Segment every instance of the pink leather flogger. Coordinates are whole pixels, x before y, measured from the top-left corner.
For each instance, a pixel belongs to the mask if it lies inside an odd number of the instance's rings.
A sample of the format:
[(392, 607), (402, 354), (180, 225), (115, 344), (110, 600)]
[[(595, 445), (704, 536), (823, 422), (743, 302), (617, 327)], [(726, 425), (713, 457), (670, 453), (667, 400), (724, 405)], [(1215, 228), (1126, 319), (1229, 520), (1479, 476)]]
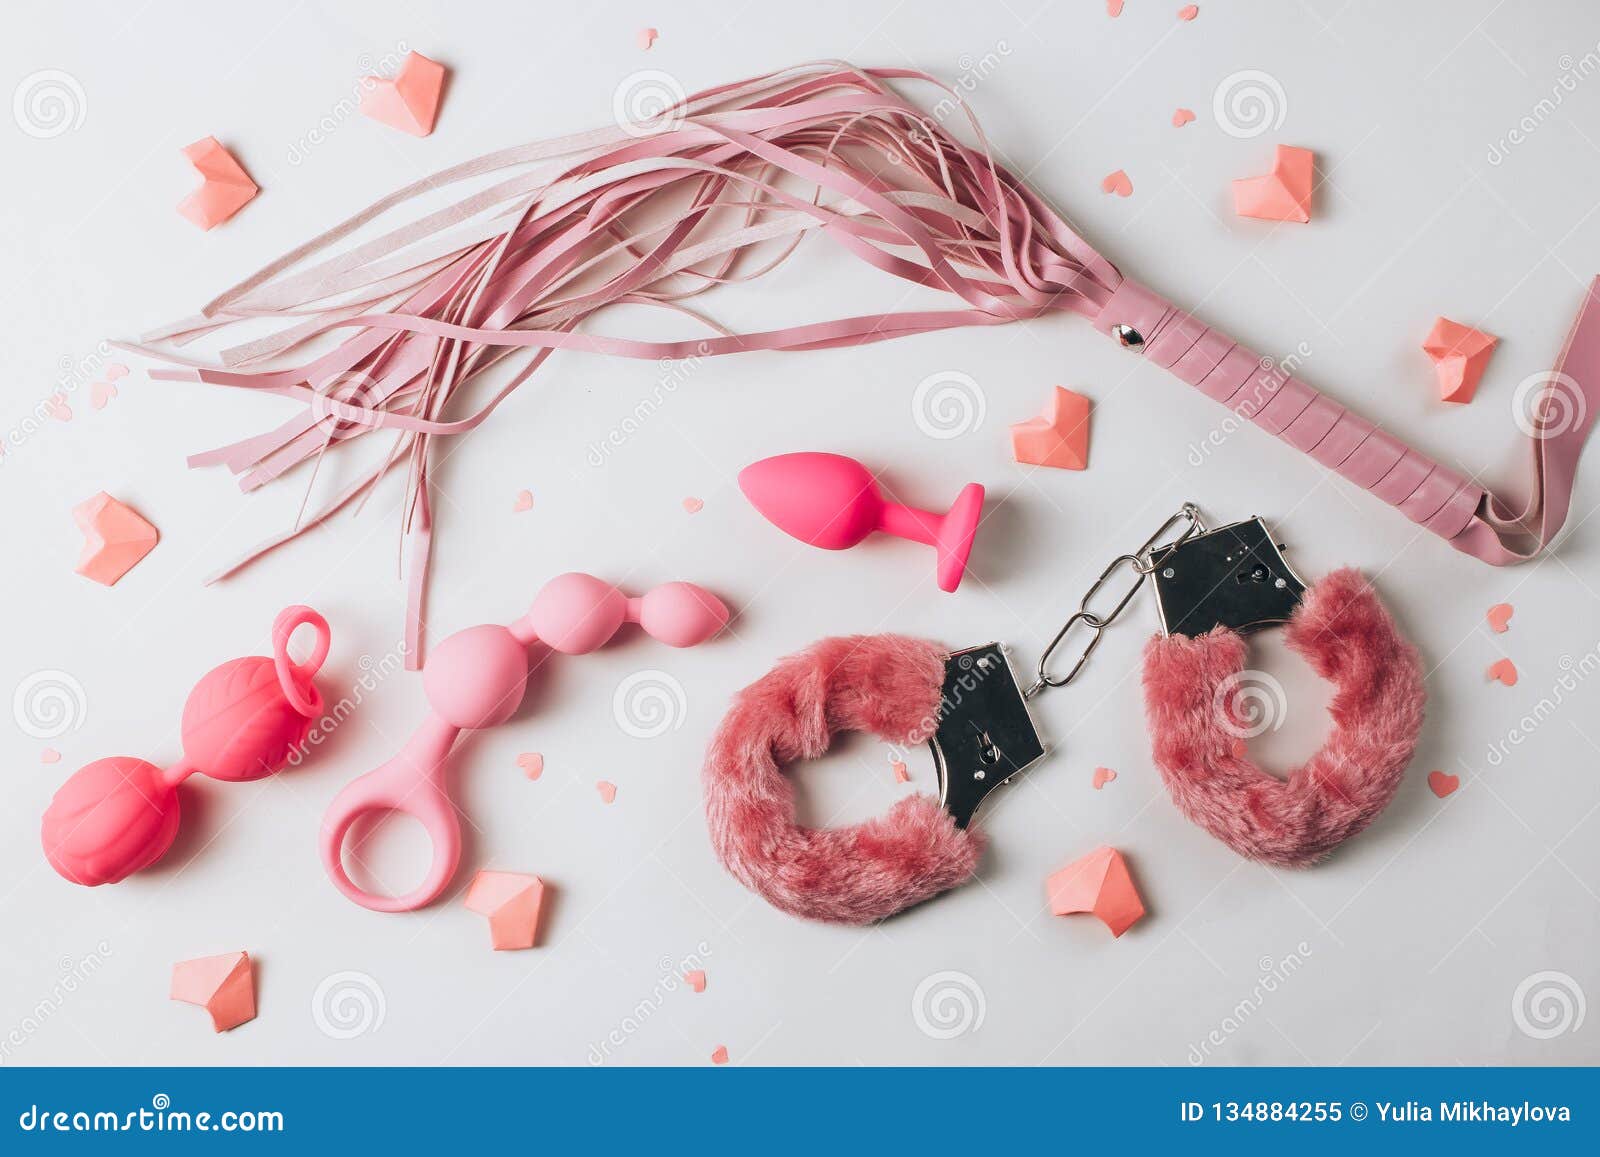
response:
[[(395, 440), (388, 456), (218, 578), (318, 524), (358, 499), (397, 465), (409, 474), (404, 527), (412, 542), (408, 640), (415, 644), (432, 529), (431, 470), (435, 439), (469, 432), (560, 349), (658, 361), (759, 351), (839, 348), (962, 326), (991, 325), (1067, 312), (1139, 333), (1138, 350), (1471, 554), (1497, 565), (1535, 554), (1562, 526), (1580, 448), (1600, 406), (1600, 315), (1593, 286), (1555, 373), (1535, 380), (1517, 399), (1534, 448), (1533, 494), (1520, 509), (1398, 441), (1125, 277), (1017, 176), (996, 161), (964, 95), (913, 69), (862, 69), (837, 61), (805, 65), (696, 93), (649, 120), (511, 148), (461, 164), (393, 193), (213, 299), (199, 314), (149, 335), (159, 346), (125, 346), (189, 368), (155, 371), (151, 377), (270, 391), (301, 403), (278, 428), (190, 458), (193, 465), (224, 464), (251, 490), (351, 439), (386, 430)], [(943, 294), (951, 307), (884, 312), (749, 332), (734, 332), (684, 303), (732, 282), (756, 279), (782, 262), (809, 233), (914, 286)], [(666, 309), (706, 327), (706, 335), (660, 342), (598, 332), (597, 316), (618, 305)], [(194, 360), (172, 349), (245, 323), (280, 322), (277, 330), (223, 350), (221, 367)], [(474, 412), (451, 405), (468, 384), (506, 358), (519, 363)], [(425, 209), (418, 201), (466, 181), (477, 188), (452, 206)], [(895, 85), (933, 85), (936, 104), (912, 102)], [(308, 357), (302, 347), (322, 336), (338, 337), (332, 349)], [(960, 113), (971, 145), (949, 131)], [(413, 219), (379, 226), (406, 209)]]

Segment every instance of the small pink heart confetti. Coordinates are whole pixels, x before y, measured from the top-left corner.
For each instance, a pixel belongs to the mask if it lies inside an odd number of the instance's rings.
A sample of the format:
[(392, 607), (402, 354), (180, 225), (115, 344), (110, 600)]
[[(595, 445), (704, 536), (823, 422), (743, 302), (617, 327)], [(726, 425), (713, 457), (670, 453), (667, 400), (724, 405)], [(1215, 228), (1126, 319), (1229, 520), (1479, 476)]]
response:
[(1092, 782), (1094, 789), (1099, 791), (1106, 784), (1113, 781), (1117, 778), (1117, 772), (1111, 769), (1103, 767), (1097, 767), (1094, 772)]
[(1508, 658), (1501, 658), (1487, 668), (1487, 678), (1498, 681), (1508, 687), (1516, 685), (1518, 678), (1518, 672), (1513, 662)]
[(70, 422), (73, 417), (73, 412), (68, 402), (66, 395), (62, 393), (55, 393), (46, 403), (46, 411), (51, 417), (63, 422)]
[(684, 973), (684, 979), (695, 993), (704, 993), (706, 986), (706, 973), (702, 970), (691, 970)]
[(62, 757), (60, 752), (55, 749), (50, 747), (46, 747), (41, 751), (40, 762), (44, 764), (53, 764), (59, 762)]
[(608, 805), (613, 803), (617, 794), (617, 786), (611, 782), (602, 780), (595, 785), (603, 803)]
[(128, 367), (120, 363), (110, 363), (105, 367), (104, 376), (107, 381), (114, 382), (125, 376), (130, 372)]
[(1124, 5), (1124, 0), (1107, 0), (1106, 5), (1107, 14), (1112, 18), (1116, 18), (1121, 15)]
[(694, 514), (703, 509), (704, 504), (702, 500), (696, 497), (687, 497), (682, 500), (682, 506), (685, 511), (690, 514)]
[(727, 1064), (729, 1060), (729, 1054), (726, 1046), (719, 1046), (711, 1054), (712, 1063), (718, 1065)]
[(895, 782), (901, 784), (908, 783), (910, 779), (907, 766), (903, 761), (896, 760), (891, 763), (891, 767), (895, 778)]
[(521, 753), (515, 760), (529, 780), (538, 780), (544, 768), (544, 759), (541, 753)]
[(646, 27), (639, 30), (637, 37), (638, 46), (641, 50), (648, 51), (659, 36), (658, 29)]
[(1180, 107), (1174, 111), (1171, 122), (1174, 127), (1181, 127), (1192, 122), (1196, 119), (1194, 112), (1187, 108)]
[(1102, 180), (1101, 187), (1104, 193), (1127, 197), (1133, 192), (1131, 181), (1125, 171), (1119, 169), (1108, 175)]
[(1180, 8), (1177, 14), (1178, 18), (1183, 21), (1191, 21), (1195, 19), (1199, 12), (1198, 6), (1191, 4)]
[(1491, 629), (1496, 633), (1505, 633), (1508, 628), (1508, 624), (1514, 612), (1513, 606), (1508, 603), (1501, 603), (1490, 607), (1486, 615), (1487, 621)]
[(533, 505), (533, 497), (530, 491), (523, 489), (518, 492), (515, 497), (513, 506), (514, 512), (525, 512), (531, 509)]
[(1435, 769), (1428, 774), (1427, 781), (1430, 788), (1438, 798), (1443, 799), (1456, 791), (1460, 783), (1460, 776), (1448, 774)]
[(116, 386), (108, 381), (100, 381), (92, 384), (91, 393), (91, 403), (93, 408), (98, 411), (104, 408), (118, 393)]

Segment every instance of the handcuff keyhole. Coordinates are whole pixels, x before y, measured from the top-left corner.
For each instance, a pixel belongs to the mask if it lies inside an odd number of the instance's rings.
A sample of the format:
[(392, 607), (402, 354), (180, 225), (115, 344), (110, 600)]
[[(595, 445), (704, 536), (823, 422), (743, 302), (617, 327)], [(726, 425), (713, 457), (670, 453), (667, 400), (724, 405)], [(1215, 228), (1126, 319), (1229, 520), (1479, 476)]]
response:
[(1248, 570), (1240, 570), (1236, 576), (1236, 582), (1242, 584), (1246, 582), (1264, 583), (1271, 578), (1271, 572), (1264, 564), (1258, 563)]

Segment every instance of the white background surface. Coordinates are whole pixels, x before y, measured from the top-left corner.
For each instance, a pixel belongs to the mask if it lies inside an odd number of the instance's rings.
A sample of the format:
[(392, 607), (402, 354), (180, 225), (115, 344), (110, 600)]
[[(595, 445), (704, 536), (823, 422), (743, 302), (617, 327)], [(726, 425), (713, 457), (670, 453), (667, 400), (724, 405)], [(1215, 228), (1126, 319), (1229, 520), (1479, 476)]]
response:
[[(1567, 1063), (1600, 1060), (1600, 1011), (1556, 1016), (1548, 1040), (1519, 1030), (1512, 1002), (1525, 977), (1556, 970), (1569, 998), (1600, 999), (1600, 684), (1580, 683), (1499, 767), (1486, 756), (1597, 645), (1600, 469), (1580, 474), (1572, 528), (1549, 558), (1509, 571), (1471, 561), (1256, 430), (1190, 464), (1224, 411), (1068, 318), (827, 353), (746, 356), (708, 363), (598, 470), (584, 456), (656, 386), (657, 365), (560, 355), (444, 465), (431, 635), (519, 615), (544, 579), (577, 568), (640, 587), (679, 576), (706, 583), (739, 609), (733, 631), (697, 651), (671, 652), (633, 633), (603, 653), (549, 667), (515, 723), (462, 744), (458, 790), (473, 830), (455, 890), (427, 912), (389, 917), (353, 908), (325, 881), (313, 847), (319, 813), (342, 783), (388, 758), (425, 705), (417, 676), (387, 678), (311, 764), (254, 785), (191, 782), (178, 846), (156, 870), (92, 892), (65, 884), (42, 861), (37, 821), (71, 769), (114, 752), (172, 761), (183, 695), (212, 664), (266, 648), (271, 616), (295, 600), (315, 604), (336, 628), (326, 685), (336, 697), (400, 638), (396, 482), (368, 507), (213, 588), (203, 575), (294, 517), (299, 484), (241, 497), (224, 471), (188, 472), (183, 457), (279, 421), (285, 404), (129, 376), (103, 411), (88, 404), (97, 342), (165, 322), (392, 187), (489, 149), (608, 122), (615, 88), (638, 69), (663, 69), (689, 90), (819, 56), (924, 68), (951, 80), (993, 58), (970, 98), (995, 143), (1112, 261), (1269, 354), (1308, 348), (1301, 375), (1450, 462), (1520, 485), (1509, 405), (1518, 380), (1549, 365), (1600, 256), (1600, 86), (1597, 14), (1588, 3), (1210, 3), (1180, 24), (1175, 0), (1131, 0), (1117, 21), (1096, 4), (803, 5), (300, 4), (279, 6), (35, 5), (14, 14), (0, 48), (0, 88), (60, 68), (82, 86), (82, 125), (46, 140), (0, 123), (3, 358), (4, 694), (39, 669), (69, 672), (85, 695), (56, 763), (6, 718), (0, 837), (0, 1023), (6, 1063), (585, 1063), (615, 1029), (605, 1063), (703, 1064), (724, 1043), (736, 1063), (1192, 1063), (1211, 1032), (1205, 1063)], [(1135, 661), (1156, 614), (1147, 600), (1101, 649), (1085, 678), (1037, 707), (1056, 753), (991, 806), (982, 880), (874, 930), (805, 925), (775, 912), (722, 873), (699, 811), (698, 761), (728, 696), (784, 654), (825, 634), (893, 629), (963, 645), (1002, 637), (1028, 665), (1089, 580), (1186, 497), (1220, 519), (1265, 515), (1308, 576), (1353, 563), (1367, 569), (1427, 659), (1431, 704), (1421, 752), (1392, 808), (1326, 866), (1296, 874), (1246, 864), (1175, 813), (1147, 756)], [(900, 494), (940, 507), (970, 478), (992, 493), (972, 579), (953, 597), (937, 592), (925, 547), (879, 540), (843, 556), (805, 549), (761, 522), (734, 487), (741, 465), (803, 447), (841, 450), (884, 470)], [(706, 301), (723, 321), (757, 327), (908, 304), (900, 289), (816, 240), (773, 276)], [(401, 40), (453, 69), (436, 134), (421, 141), (351, 116), (310, 149), (297, 146)], [(1048, 916), (1044, 876), (1104, 842), (1129, 855), (1150, 915), (1118, 942), (1093, 919)], [(157, 522), (162, 545), (113, 590), (76, 578), (71, 506), (106, 488)], [(495, 954), (460, 892), (480, 865), (541, 873), (554, 890), (539, 949)], [(165, 999), (173, 961), (243, 948), (258, 959), (259, 1019), (214, 1037), (203, 1012)], [(1006, 424), (1035, 414), (1058, 382), (1096, 401), (1089, 471), (1024, 470), (1010, 460)], [(1228, 180), (1266, 170), (1278, 142), (1314, 148), (1323, 180), (1311, 226), (1277, 226), (1232, 215)], [(880, 744), (859, 738), (804, 775), (807, 817), (837, 823), (879, 812), (899, 796)], [(233, 222), (201, 235), (172, 211), (194, 181), (178, 148), (208, 133), (230, 145), (264, 190)], [(1441, 406), (1419, 342), (1440, 313), (1503, 337), (1473, 405)], [(1289, 692), (1287, 720), (1255, 748), (1280, 764), (1315, 750), (1326, 722), (1322, 689), (1299, 661), (1268, 640), (1258, 656)], [(1218, 83), (1243, 69), (1266, 69), (1284, 89), (1282, 126), (1250, 139), (1225, 133), (1211, 110)], [(686, 692), (677, 730), (641, 741), (615, 725), (613, 689), (643, 669), (666, 671)], [(914, 420), (916, 384), (940, 370), (970, 374), (984, 399), (983, 419), (961, 437), (934, 440)], [(947, 1040), (921, 1030), (912, 1005), (921, 982), (955, 970), (974, 1010)], [(342, 971), (364, 974), (341, 1008), (359, 1034), (328, 1034), (318, 986)], [(704, 995), (666, 988), (691, 953), (710, 975)], [(73, 385), (71, 422), (31, 419), (46, 396)], [(381, 864), (417, 867), (421, 838), (385, 841)], [(1483, 611), (1501, 600), (1518, 608), (1507, 635), (1489, 634)], [(1424, 780), (1435, 767), (1462, 776), (1461, 790), (1439, 801)], [(1295, 975), (1263, 995), (1260, 972), (1294, 954)], [(1523, 672), (1512, 690), (1483, 677), (1502, 654)], [(1533, 130), (1495, 164), (1490, 149), (1526, 117)], [(1099, 179), (1123, 167), (1133, 197), (1103, 196)], [(545, 775), (529, 783), (514, 760), (542, 751)], [(1097, 764), (1120, 772), (1102, 792), (1090, 788)], [(610, 332), (664, 322), (614, 315)], [(634, 41), (647, 23), (662, 34), (647, 54)]]

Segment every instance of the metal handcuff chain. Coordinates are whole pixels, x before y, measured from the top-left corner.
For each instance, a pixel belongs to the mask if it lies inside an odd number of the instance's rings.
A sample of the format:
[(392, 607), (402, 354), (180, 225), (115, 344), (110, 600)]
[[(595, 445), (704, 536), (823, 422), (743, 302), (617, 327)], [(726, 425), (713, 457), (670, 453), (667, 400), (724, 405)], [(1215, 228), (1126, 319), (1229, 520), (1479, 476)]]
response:
[[(1155, 568), (1152, 557), (1157, 551), (1180, 545), (1197, 533), (1205, 533), (1207, 529), (1197, 505), (1186, 501), (1179, 510), (1170, 516), (1134, 552), (1122, 554), (1113, 559), (1084, 593), (1077, 609), (1064, 623), (1041, 654), (1036, 669), (1036, 680), (1024, 693), (1024, 699), (1031, 700), (1047, 687), (1067, 686), (1079, 675), (1098, 646), (1105, 630), (1118, 620)], [(1052, 656), (1079, 623), (1090, 634), (1071, 667), (1062, 675), (1052, 674), (1048, 669)], [(1113, 577), (1125, 565), (1134, 577), (1111, 609), (1103, 614), (1096, 612), (1091, 605)], [(1161, 541), (1179, 524), (1185, 524), (1181, 534), (1169, 542)]]

